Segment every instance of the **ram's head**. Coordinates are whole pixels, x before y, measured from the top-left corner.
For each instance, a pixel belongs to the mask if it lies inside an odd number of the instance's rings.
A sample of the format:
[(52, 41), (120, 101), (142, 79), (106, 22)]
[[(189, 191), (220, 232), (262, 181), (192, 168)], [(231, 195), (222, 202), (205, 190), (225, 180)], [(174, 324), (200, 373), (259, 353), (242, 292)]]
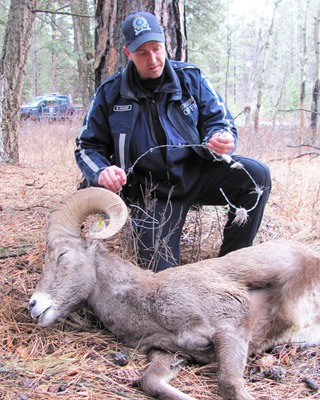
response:
[[(105, 189), (99, 188), (88, 188), (80, 191), (63, 202), (52, 212), (48, 226), (48, 236), (47, 251), (45, 259), (45, 268), (40, 280), (29, 302), (29, 307), (32, 317), (42, 326), (52, 325), (59, 317), (64, 317), (81, 306), (87, 299), (96, 280), (96, 272), (94, 265), (99, 242), (90, 239), (108, 239), (116, 234), (123, 226), (127, 218), (127, 208), (124, 202), (115, 194)], [(89, 239), (85, 239), (80, 235), (82, 226), (87, 217), (97, 212), (101, 212), (109, 216), (109, 223), (100, 222), (88, 233)]]

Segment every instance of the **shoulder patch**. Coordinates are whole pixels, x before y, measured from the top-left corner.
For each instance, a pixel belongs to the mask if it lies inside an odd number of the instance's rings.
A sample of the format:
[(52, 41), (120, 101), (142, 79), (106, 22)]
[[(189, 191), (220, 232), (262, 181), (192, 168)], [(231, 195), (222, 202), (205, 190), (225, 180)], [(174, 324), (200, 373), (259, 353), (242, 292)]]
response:
[(171, 61), (171, 67), (178, 73), (179, 69), (181, 71), (187, 71), (185, 70), (194, 71), (200, 71), (200, 68), (193, 64), (185, 62), (175, 61)]
[(190, 63), (179, 61), (170, 61), (171, 65), (175, 70), (180, 69), (200, 69), (195, 65)]

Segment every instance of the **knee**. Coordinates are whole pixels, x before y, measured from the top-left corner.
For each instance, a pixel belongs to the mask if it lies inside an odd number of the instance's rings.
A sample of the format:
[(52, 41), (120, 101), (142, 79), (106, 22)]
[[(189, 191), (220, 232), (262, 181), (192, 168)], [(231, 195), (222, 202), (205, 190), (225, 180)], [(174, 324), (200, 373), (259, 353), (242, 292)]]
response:
[(254, 180), (256, 185), (261, 189), (262, 189), (262, 194), (261, 203), (264, 207), (269, 197), (271, 190), (271, 174), (268, 165), (260, 161), (254, 160), (254, 168), (252, 174), (252, 176)]
[(238, 161), (242, 164), (244, 168), (252, 178), (258, 186), (259, 186), (270, 192), (271, 188), (271, 174), (270, 169), (267, 164), (264, 163), (264, 162), (253, 159), (241, 157)]
[(258, 168), (258, 176), (256, 182), (256, 183), (264, 188), (264, 189), (269, 191), (270, 193), (271, 187), (271, 174), (270, 169), (267, 164), (264, 163), (260, 161), (256, 161), (256, 162), (258, 165), (257, 170)]

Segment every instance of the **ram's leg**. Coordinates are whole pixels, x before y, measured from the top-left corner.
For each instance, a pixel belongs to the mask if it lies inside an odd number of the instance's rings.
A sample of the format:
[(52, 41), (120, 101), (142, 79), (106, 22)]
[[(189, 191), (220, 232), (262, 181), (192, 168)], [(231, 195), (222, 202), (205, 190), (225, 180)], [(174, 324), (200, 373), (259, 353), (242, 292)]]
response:
[(185, 359), (174, 354), (156, 350), (150, 352), (148, 356), (150, 363), (142, 377), (140, 383), (145, 393), (153, 397), (163, 400), (194, 400), (193, 398), (187, 395), (170, 385), (169, 382), (176, 377), (185, 363)]
[(241, 334), (241, 329), (237, 330), (233, 329), (229, 330), (222, 329), (221, 332), (216, 334), (214, 342), (216, 352), (216, 356), (218, 364), (218, 382), (220, 394), (224, 400), (255, 400), (252, 396), (247, 393), (244, 386), (243, 372), (246, 364), (248, 348), (248, 338), (246, 338), (244, 333)]

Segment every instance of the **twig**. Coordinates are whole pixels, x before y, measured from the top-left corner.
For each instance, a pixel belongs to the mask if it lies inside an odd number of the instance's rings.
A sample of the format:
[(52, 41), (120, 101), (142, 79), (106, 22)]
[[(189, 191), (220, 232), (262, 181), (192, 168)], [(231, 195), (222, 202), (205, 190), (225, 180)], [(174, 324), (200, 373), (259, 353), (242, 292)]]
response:
[(314, 148), (312, 149), (320, 150), (320, 147), (314, 146), (315, 145), (305, 144), (302, 144), (298, 145), (289, 145), (286, 147), (294, 148), (309, 147)]
[(312, 110), (305, 109), (301, 108), (296, 108), (298, 109), (292, 109), (286, 110), (278, 109), (277, 112), (286, 112), (284, 113), (295, 112), (302, 111), (312, 113), (319, 115), (319, 113)]
[(63, 15), (80, 17), (85, 18), (94, 18), (94, 16), (92, 15), (76, 13), (68, 12), (64, 12), (56, 10), (35, 9), (34, 9), (31, 11), (34, 13), (41, 13), (59, 15)]
[(27, 254), (27, 251), (22, 251), (24, 252), (15, 253), (0, 255), (0, 259), (5, 259), (10, 258), (17, 257)]
[(308, 156), (312, 155), (316, 156), (320, 156), (320, 153), (314, 152), (306, 152), (308, 153), (303, 153), (292, 158), (296, 159), (300, 158), (304, 156)]
[(305, 156), (316, 156), (316, 157), (320, 156), (320, 153), (314, 152), (305, 152), (307, 153), (303, 153), (296, 156), (285, 158), (286, 157), (281, 157), (268, 160), (270, 161), (268, 162), (283, 161), (290, 161), (292, 160), (301, 158)]
[(39, 208), (50, 209), (50, 207), (45, 205), (37, 204), (34, 205), (25, 207), (17, 207), (13, 208), (13, 211), (25, 211), (29, 210), (29, 211), (35, 208)]

